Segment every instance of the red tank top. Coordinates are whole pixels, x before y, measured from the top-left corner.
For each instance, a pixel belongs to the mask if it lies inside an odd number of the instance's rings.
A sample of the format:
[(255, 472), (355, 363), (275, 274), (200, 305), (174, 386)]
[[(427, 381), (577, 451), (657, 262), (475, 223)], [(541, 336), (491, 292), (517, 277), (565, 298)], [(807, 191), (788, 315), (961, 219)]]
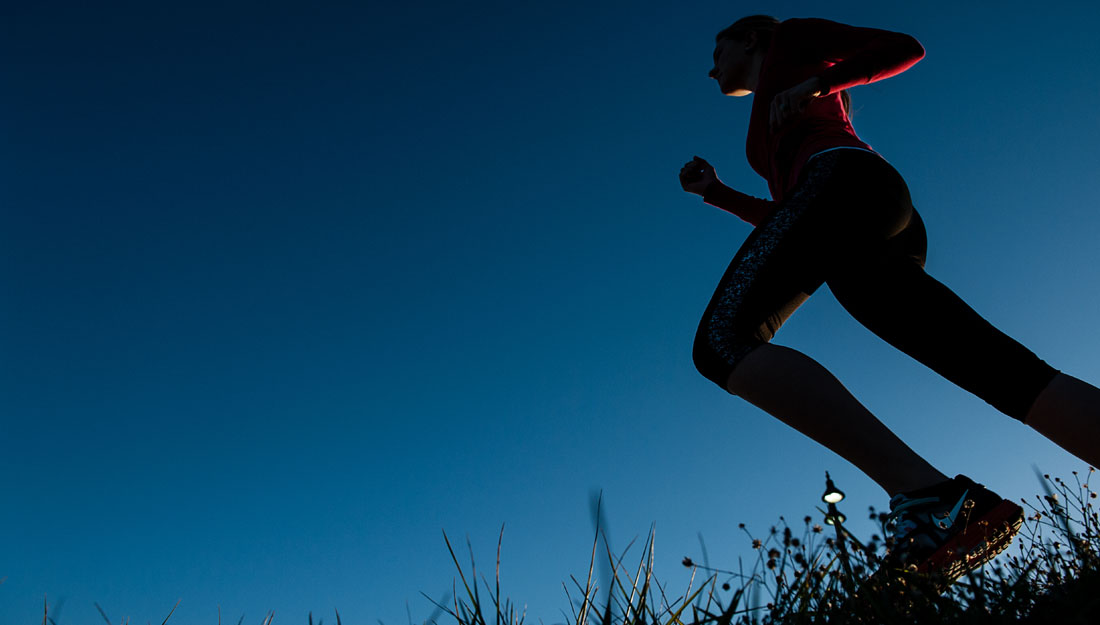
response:
[[(923, 58), (925, 52), (919, 41), (908, 35), (879, 29), (856, 27), (818, 18), (785, 20), (778, 25), (763, 62), (751, 112), (746, 144), (746, 152), (750, 166), (768, 181), (770, 192), (776, 202), (780, 202), (796, 183), (803, 167), (811, 156), (826, 149), (840, 147), (872, 148), (857, 136), (843, 108), (840, 92), (849, 87), (878, 81), (901, 73)], [(788, 121), (773, 133), (769, 128), (770, 106), (775, 95), (815, 76), (820, 78), (828, 94), (812, 100), (802, 114)]]

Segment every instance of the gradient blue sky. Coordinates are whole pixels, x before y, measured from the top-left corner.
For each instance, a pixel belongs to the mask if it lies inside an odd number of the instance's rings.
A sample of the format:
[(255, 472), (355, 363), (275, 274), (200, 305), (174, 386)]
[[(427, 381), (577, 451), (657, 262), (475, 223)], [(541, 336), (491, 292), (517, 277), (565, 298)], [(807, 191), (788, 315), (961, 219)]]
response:
[[(1069, 374), (1100, 382), (1098, 207), (1100, 10), (1087, 2), (873, 2), (828, 3), (629, 2), (179, 3), (7, 3), (0, 13), (0, 449), (0, 623), (36, 623), (46, 594), (61, 623), (98, 623), (97, 601), (114, 621), (159, 622), (180, 598), (174, 623), (236, 622), (257, 623), (272, 609), (278, 622), (304, 623), (308, 610), (329, 620), (397, 625), (426, 618), (455, 578), (440, 530), (465, 541), (488, 572), (502, 523), (504, 592), (548, 624), (564, 620), (563, 579), (586, 572), (592, 533), (589, 494), (603, 488), (613, 549), (657, 526), (657, 574), (677, 589), (704, 535), (712, 562), (731, 566), (750, 551), (739, 521), (761, 536), (780, 515), (799, 520), (817, 505), (826, 469), (847, 492), (850, 517), (887, 501), (873, 483), (835, 456), (698, 376), (690, 359), (697, 317), (750, 226), (680, 191), (676, 173), (695, 153), (709, 159), (730, 186), (767, 198), (767, 186), (744, 162), (744, 138), (751, 98), (723, 98), (707, 75), (714, 33), (742, 15), (811, 16), (911, 33), (926, 46), (927, 58), (897, 78), (853, 90), (855, 129), (905, 175), (932, 239), (928, 269), (1008, 333)], [(909, 443), (947, 473), (964, 472), (1011, 497), (1038, 493), (1032, 465), (1065, 476), (1084, 464), (884, 344), (849, 318), (823, 288), (776, 337), (822, 361)]]

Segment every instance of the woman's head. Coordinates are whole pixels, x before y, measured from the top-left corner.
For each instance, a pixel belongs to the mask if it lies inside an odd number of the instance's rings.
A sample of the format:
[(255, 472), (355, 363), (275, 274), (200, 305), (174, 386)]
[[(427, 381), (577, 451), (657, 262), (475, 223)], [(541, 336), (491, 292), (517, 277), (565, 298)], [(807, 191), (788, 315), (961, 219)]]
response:
[(773, 17), (761, 15), (744, 17), (717, 34), (714, 55), (714, 66), (708, 75), (718, 81), (721, 92), (728, 95), (741, 96), (750, 94), (755, 90), (759, 71), (764, 56), (771, 42), (771, 38), (779, 21)]
[[(751, 81), (752, 75), (753, 63), (762, 63), (763, 58), (771, 44), (773, 36), (780, 22), (777, 18), (766, 15), (752, 15), (741, 18), (717, 34), (714, 55), (715, 66), (708, 75), (718, 81), (722, 92), (729, 95), (747, 96), (757, 86)], [(845, 114), (850, 116), (850, 95), (846, 89), (840, 93)]]
[(754, 15), (741, 18), (717, 34), (716, 43), (730, 39), (740, 42), (746, 42), (753, 33), (760, 39), (762, 49), (766, 50), (771, 41), (771, 38), (780, 22), (777, 18), (765, 15)]

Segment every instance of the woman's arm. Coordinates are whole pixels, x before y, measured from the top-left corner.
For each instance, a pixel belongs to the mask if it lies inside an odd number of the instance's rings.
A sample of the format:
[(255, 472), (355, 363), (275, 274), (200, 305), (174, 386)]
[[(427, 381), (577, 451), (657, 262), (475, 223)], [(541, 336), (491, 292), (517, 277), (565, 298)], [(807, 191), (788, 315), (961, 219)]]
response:
[(900, 74), (911, 67), (924, 57), (925, 49), (914, 37), (906, 34), (873, 28), (857, 27), (819, 18), (795, 18), (784, 23), (793, 43), (801, 47), (811, 57), (826, 61), (830, 66), (818, 75), (819, 97), (830, 95), (850, 87), (871, 83)]
[(735, 190), (718, 181), (709, 184), (703, 195), (703, 201), (713, 206), (720, 208), (737, 216), (743, 220), (755, 226), (762, 222), (764, 218), (775, 207), (775, 202), (754, 197)]
[(694, 156), (692, 160), (685, 164), (680, 170), (679, 179), (683, 189), (688, 192), (702, 196), (704, 202), (733, 214), (753, 225), (758, 225), (772, 209), (775, 203), (750, 196), (732, 189), (720, 181), (712, 165), (700, 157)]

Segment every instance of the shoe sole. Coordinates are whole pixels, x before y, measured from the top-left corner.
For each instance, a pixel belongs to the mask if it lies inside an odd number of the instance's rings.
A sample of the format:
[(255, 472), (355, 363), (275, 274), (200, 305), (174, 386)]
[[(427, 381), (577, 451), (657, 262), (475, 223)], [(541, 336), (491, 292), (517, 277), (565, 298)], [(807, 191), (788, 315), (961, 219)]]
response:
[(942, 578), (942, 585), (944, 589), (965, 573), (975, 569), (986, 563), (1006, 549), (1023, 524), (1023, 508), (1008, 500), (1002, 500), (999, 504), (979, 519), (970, 522), (963, 530), (948, 541), (916, 568), (918, 573), (934, 574)]

